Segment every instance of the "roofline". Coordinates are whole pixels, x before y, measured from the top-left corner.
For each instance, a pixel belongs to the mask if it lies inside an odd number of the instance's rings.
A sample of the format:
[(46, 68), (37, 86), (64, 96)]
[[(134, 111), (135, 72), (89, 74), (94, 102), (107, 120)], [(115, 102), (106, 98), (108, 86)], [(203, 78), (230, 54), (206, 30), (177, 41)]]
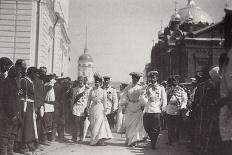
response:
[(189, 40), (202, 41), (221, 41), (225, 39), (217, 38), (186, 38), (183, 40)]
[(196, 37), (196, 36), (200, 35), (205, 32), (209, 29), (215, 28), (217, 26), (223, 23), (223, 21), (222, 21), (215, 23), (208, 26), (204, 28), (197, 31), (192, 32), (193, 36)]

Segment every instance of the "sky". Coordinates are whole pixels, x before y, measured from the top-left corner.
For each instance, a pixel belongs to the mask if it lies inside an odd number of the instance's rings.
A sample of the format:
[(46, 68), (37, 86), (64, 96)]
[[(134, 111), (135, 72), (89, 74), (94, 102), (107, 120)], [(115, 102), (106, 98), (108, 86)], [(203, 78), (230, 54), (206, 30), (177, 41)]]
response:
[[(98, 72), (102, 75), (109, 75), (112, 77), (112, 81), (117, 81), (128, 82), (130, 79), (129, 73), (133, 71), (138, 71), (142, 72), (144, 69), (146, 64), (150, 62), (150, 55), (153, 43), (152, 40), (157, 41), (157, 33), (160, 29), (162, 19), (164, 27), (168, 24), (171, 16), (174, 12), (175, 4), (175, 0), (70, 0), (69, 25), (69, 34), (71, 41), (71, 63), (69, 70), (70, 77), (74, 80), (77, 78), (77, 71), (78, 57), (84, 52), (85, 40), (85, 27), (88, 26), (88, 53), (94, 58), (94, 72)], [(217, 22), (221, 20), (224, 15), (224, 8), (226, 0), (195, 0), (198, 5), (211, 16), (214, 21)], [(177, 0), (177, 9), (185, 7), (187, 3), (187, 0)]]

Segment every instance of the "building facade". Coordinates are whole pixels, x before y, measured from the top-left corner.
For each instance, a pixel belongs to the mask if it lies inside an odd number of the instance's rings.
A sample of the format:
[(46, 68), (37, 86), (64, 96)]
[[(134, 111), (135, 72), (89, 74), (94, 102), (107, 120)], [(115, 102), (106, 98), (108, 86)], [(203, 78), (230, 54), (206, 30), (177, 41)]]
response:
[(149, 70), (157, 70), (160, 74), (159, 80), (162, 81), (167, 80), (168, 77), (172, 76), (179, 75), (181, 82), (188, 82), (191, 78), (195, 76), (197, 72), (202, 71), (203, 69), (212, 67), (218, 65), (218, 59), (220, 55), (224, 50), (222, 49), (223, 33), (222, 22), (214, 23), (211, 17), (198, 6), (194, 0), (188, 0), (187, 5), (183, 8), (175, 11), (171, 18), (169, 25), (163, 30), (159, 31), (158, 36), (158, 41), (152, 49), (151, 54), (151, 60), (150, 64), (146, 67), (148, 71)]
[[(28, 66), (34, 66), (39, 67), (44, 66), (48, 68), (48, 72), (57, 74), (58, 76), (67, 74), (67, 66), (69, 65), (70, 57), (69, 59), (70, 49), (69, 45), (70, 41), (68, 35), (68, 20), (67, 15), (68, 5), (62, 7), (63, 2), (56, 0), (0, 0), (0, 57), (9, 57), (14, 62), (18, 59), (23, 59), (27, 61)], [(64, 9), (66, 14), (63, 13), (62, 8)]]

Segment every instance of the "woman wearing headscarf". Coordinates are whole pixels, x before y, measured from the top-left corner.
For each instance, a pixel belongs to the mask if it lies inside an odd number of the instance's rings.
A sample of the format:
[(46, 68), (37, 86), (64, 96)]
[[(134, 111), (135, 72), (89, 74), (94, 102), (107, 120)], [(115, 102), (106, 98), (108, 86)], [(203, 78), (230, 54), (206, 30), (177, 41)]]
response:
[(102, 80), (101, 76), (99, 74), (95, 73), (94, 76), (95, 83), (95, 87), (90, 91), (88, 99), (88, 104), (87, 108), (89, 111), (90, 128), (91, 134), (90, 145), (105, 145), (105, 141), (110, 139), (113, 138), (106, 116), (106, 112), (107, 96), (107, 92), (101, 88)]
[(143, 126), (143, 106), (144, 106), (142, 102), (140, 102), (140, 98), (143, 93), (144, 95), (143, 87), (138, 83), (141, 76), (143, 75), (141, 73), (133, 72), (129, 74), (132, 76), (132, 83), (128, 85), (125, 89), (122, 97), (120, 102), (120, 106), (125, 110), (125, 115), (126, 135), (126, 145), (131, 146), (135, 146), (136, 144), (144, 139), (146, 135), (146, 132)]

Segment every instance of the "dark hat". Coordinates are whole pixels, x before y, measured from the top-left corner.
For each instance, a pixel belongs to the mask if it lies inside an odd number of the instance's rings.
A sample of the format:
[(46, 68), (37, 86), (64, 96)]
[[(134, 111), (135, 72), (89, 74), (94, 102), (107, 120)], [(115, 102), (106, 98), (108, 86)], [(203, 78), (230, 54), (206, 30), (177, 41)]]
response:
[(164, 85), (162, 84), (167, 84), (167, 81), (162, 81), (161, 84)]
[(169, 77), (167, 81), (168, 84), (172, 84), (174, 81), (178, 81), (177, 77), (173, 76), (171, 77)]
[(148, 74), (149, 78), (151, 76), (158, 76), (159, 75), (158, 71), (152, 71), (148, 72)]
[(77, 81), (84, 81), (85, 79), (85, 77), (80, 75), (77, 77)]
[(139, 78), (143, 76), (143, 73), (137, 72), (132, 72), (128, 75), (139, 77)]
[(67, 78), (63, 76), (58, 76), (60, 77), (56, 77), (56, 80), (63, 80)]
[(34, 73), (38, 73), (38, 69), (35, 67), (29, 67), (27, 71), (28, 74)]

